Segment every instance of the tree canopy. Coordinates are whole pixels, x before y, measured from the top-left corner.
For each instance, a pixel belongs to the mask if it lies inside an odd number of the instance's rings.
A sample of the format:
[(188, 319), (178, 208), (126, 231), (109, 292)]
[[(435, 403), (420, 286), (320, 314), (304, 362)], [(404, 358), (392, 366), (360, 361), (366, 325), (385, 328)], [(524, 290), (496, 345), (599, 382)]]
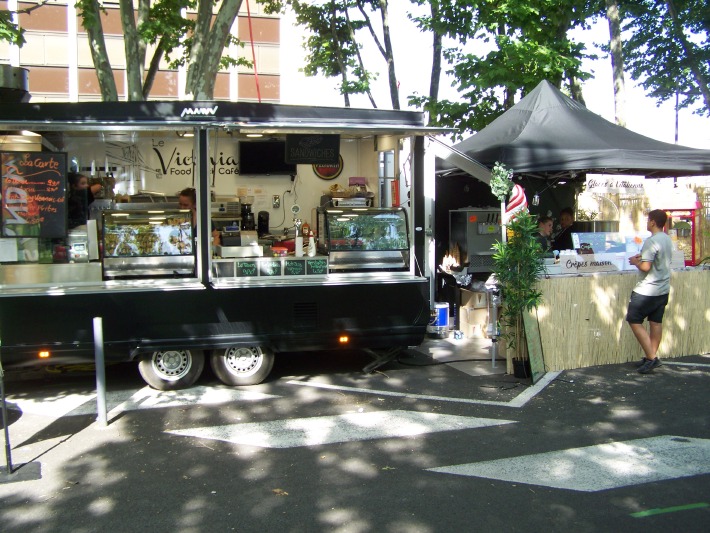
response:
[[(609, 16), (606, 9), (612, 5), (616, 25), (621, 24), (621, 48), (616, 35), (613, 47), (615, 65), (621, 65), (658, 103), (677, 97), (680, 107), (692, 107), (699, 114), (710, 115), (710, 4), (701, 0), (410, 0), (410, 17), (424, 38), (431, 41), (432, 56), (421, 63), (422, 78), (428, 82), (428, 93), (401, 95), (389, 13), (391, 0), (258, 0), (268, 13), (292, 8), (298, 25), (304, 28), (305, 74), (338, 78), (345, 105), (350, 106), (350, 95), (365, 94), (373, 107), (378, 107), (372, 88), (381, 70), (386, 76), (391, 108), (399, 109), (403, 103), (429, 110), (432, 125), (453, 126), (463, 132), (480, 130), (544, 79), (566, 89), (571, 97), (581, 101), (581, 83), (591, 75), (581, 69), (584, 58), (592, 57), (583, 44), (570, 38), (573, 29), (584, 28), (595, 18)], [(124, 35), (129, 99), (147, 99), (160, 61), (167, 58), (171, 67), (187, 66), (186, 94), (197, 99), (212, 98), (217, 71), (230, 65), (250, 63), (223, 55), (225, 46), (237, 42), (230, 31), (243, 0), (119, 0)], [(78, 0), (76, 5), (89, 36), (92, 55), (104, 99), (118, 99), (103, 38), (100, 0)], [(12, 13), (0, 10), (0, 39), (22, 46), (23, 30), (13, 23)], [(453, 101), (439, 98), (439, 88), (443, 73), (450, 75), (459, 98)], [(623, 70), (616, 68), (617, 106), (622, 100)], [(364, 57), (361, 52), (366, 42), (375, 46), (380, 58)], [(147, 50), (153, 51), (148, 61)]]
[(698, 106), (695, 112), (710, 117), (710, 4), (705, 0), (638, 0), (634, 2), (621, 2), (621, 6), (625, 32), (629, 35), (623, 44), (625, 64), (632, 79), (639, 81), (649, 95), (660, 103), (678, 96), (680, 108)]

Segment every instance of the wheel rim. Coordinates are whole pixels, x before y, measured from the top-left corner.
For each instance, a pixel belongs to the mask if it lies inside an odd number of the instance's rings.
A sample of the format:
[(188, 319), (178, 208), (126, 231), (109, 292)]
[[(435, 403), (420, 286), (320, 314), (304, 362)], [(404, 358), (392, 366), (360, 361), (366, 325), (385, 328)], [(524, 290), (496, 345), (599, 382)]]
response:
[(224, 354), (225, 366), (230, 372), (236, 375), (250, 375), (256, 372), (261, 365), (263, 357), (261, 348), (257, 347), (234, 347), (225, 350)]
[(172, 350), (168, 351), (154, 352), (152, 359), (152, 365), (155, 373), (165, 380), (170, 381), (176, 381), (187, 375), (190, 370), (192, 361), (190, 352), (185, 350)]

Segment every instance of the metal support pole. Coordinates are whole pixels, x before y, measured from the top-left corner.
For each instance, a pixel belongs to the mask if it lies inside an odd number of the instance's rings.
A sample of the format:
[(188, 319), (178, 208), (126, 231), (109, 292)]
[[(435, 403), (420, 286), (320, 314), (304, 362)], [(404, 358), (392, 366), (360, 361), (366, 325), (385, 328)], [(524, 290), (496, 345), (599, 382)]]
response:
[(496, 368), (496, 361), (498, 353), (498, 340), (499, 335), (498, 322), (498, 308), (501, 304), (501, 299), (500, 288), (496, 285), (486, 285), (489, 292), (489, 302), (490, 306), (489, 311), (489, 319), (487, 329), (487, 334), (492, 340), (490, 351), (492, 363), (492, 368)]
[(13, 474), (12, 473), (13, 468), (12, 463), (11, 449), (9, 433), (9, 420), (7, 412), (4, 384), (4, 372), (3, 370), (0, 355), (0, 398), (2, 405), (2, 413), (4, 430), (6, 465), (6, 471), (7, 475)]
[(97, 395), (97, 420), (101, 425), (106, 426), (107, 422), (106, 393), (105, 366), (103, 338), (102, 321), (102, 317), (93, 317), (93, 323), (95, 354), (95, 364)]

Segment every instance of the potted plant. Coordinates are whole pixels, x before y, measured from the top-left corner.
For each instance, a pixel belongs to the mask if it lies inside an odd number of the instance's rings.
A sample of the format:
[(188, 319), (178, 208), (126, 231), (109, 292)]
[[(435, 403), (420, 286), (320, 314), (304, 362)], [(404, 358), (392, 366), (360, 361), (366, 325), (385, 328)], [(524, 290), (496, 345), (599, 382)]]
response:
[[(504, 331), (500, 336), (506, 340), (508, 348), (506, 352), (510, 366), (522, 368), (522, 376), (519, 371), (514, 374), (518, 377), (529, 377), (529, 370), (525, 370), (529, 363), (524, 341), (523, 312), (530, 311), (542, 301), (542, 294), (538, 288), (537, 282), (544, 273), (543, 250), (535, 237), (539, 231), (536, 217), (525, 210), (518, 213), (507, 225), (507, 239), (503, 242), (496, 242), (493, 247), (495, 252), (493, 256), (493, 272), (502, 294), (502, 306), (500, 321)], [(499, 199), (503, 200), (509, 191), (502, 180), (509, 180), (512, 173), (496, 165), (501, 170), (492, 174), (491, 184), (492, 190), (500, 192)]]

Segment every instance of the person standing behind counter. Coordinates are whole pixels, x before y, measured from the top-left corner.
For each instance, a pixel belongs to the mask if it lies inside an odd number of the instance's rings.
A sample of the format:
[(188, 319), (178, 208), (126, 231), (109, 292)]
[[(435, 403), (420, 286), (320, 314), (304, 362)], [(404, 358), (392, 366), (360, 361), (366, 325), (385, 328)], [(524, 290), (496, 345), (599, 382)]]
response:
[[(627, 311), (626, 320), (644, 352), (645, 356), (638, 365), (638, 373), (646, 374), (662, 364), (656, 354), (662, 339), (662, 321), (665, 309), (669, 299), (670, 285), (670, 270), (673, 248), (671, 239), (663, 230), (667, 220), (666, 212), (657, 209), (648, 213), (647, 229), (652, 234), (644, 243), (640, 253), (629, 258), (629, 263), (645, 274), (632, 291)], [(648, 332), (642, 324), (646, 318), (650, 324)]]
[(97, 183), (90, 186), (87, 177), (76, 172), (68, 172), (67, 177), (70, 188), (67, 201), (68, 223), (68, 229), (73, 229), (79, 226), (86, 224), (89, 217), (89, 207), (94, 201), (94, 195), (100, 191), (102, 186)]
[(545, 257), (552, 257), (550, 241), (550, 237), (553, 227), (553, 221), (551, 217), (547, 216), (541, 216), (538, 220), (538, 226), (539, 234), (535, 236), (536, 241), (539, 243), (543, 251)]
[[(178, 198), (178, 205), (180, 209), (190, 209), (192, 213), (192, 222), (194, 237), (196, 238), (197, 233), (196, 229), (197, 225), (196, 191), (195, 188), (189, 187), (180, 191)], [(212, 231), (212, 243), (215, 247), (220, 244), (220, 234), (213, 226)]]
[(552, 248), (559, 251), (566, 250), (573, 250), (574, 248), (572, 237), (572, 234), (574, 230), (574, 211), (569, 207), (561, 209), (560, 216), (560, 223), (561, 229), (555, 236), (552, 243)]

